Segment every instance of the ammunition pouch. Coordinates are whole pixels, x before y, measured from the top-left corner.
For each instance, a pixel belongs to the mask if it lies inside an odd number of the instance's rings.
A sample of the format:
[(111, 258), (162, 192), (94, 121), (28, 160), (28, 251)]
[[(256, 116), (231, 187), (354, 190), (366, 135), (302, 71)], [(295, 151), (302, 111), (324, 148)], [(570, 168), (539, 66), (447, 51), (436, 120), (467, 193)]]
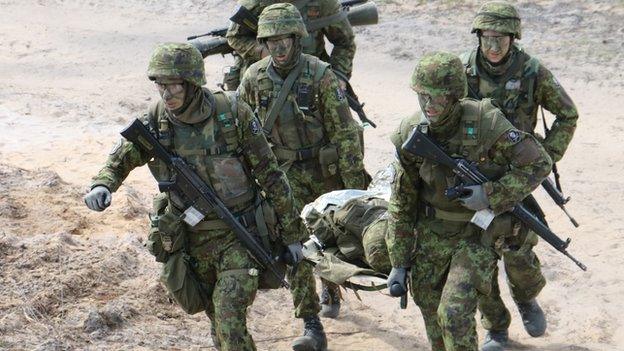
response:
[(319, 163), (321, 168), (322, 176), (325, 178), (329, 178), (334, 176), (338, 174), (338, 152), (337, 147), (331, 144), (327, 144), (319, 150)]
[(187, 314), (194, 314), (206, 310), (208, 306), (209, 301), (199, 280), (193, 271), (189, 256), (182, 250), (170, 255), (167, 261), (163, 266), (161, 276), (161, 280), (174, 299)]

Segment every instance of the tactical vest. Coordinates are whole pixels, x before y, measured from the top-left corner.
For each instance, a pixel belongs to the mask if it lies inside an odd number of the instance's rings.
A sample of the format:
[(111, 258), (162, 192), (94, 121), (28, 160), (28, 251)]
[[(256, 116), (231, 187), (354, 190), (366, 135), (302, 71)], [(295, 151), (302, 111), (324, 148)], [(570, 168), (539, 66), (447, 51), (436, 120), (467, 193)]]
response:
[(460, 56), (466, 69), (468, 84), (468, 97), (476, 99), (490, 98), (503, 111), (507, 118), (516, 128), (532, 134), (537, 121), (537, 107), (534, 96), (540, 63), (537, 59), (530, 56), (519, 47), (515, 46), (517, 50), (515, 59), (508, 71), (499, 77), (491, 76), (478, 67), (477, 58), (478, 48), (470, 52), (466, 52)]
[[(461, 118), (457, 132), (442, 145), (446, 153), (453, 157), (460, 157), (476, 163), (480, 171), (490, 179), (496, 180), (504, 174), (508, 168), (494, 163), (489, 155), (489, 151), (496, 142), (510, 127), (504, 118), (500, 118), (498, 112), (489, 99), (479, 101), (468, 98), (460, 101), (461, 107)], [(449, 188), (459, 184), (459, 180), (450, 169), (427, 159), (416, 158), (414, 162), (419, 170), (420, 182), (418, 186), (419, 190), (419, 200), (422, 204), (420, 210), (426, 212), (429, 207), (435, 212), (435, 218), (452, 221), (469, 221), (475, 212), (465, 208), (457, 201), (453, 201), (446, 198), (444, 191)], [(420, 116), (414, 116), (412, 122), (402, 126), (401, 135), (406, 137), (413, 128), (418, 128), (421, 132), (426, 133), (428, 129), (428, 124), (425, 118)], [(395, 144), (398, 148), (404, 140), (400, 141), (395, 139)], [(415, 169), (411, 167), (407, 169)]]
[[(313, 56), (303, 54), (301, 58), (303, 66), (301, 72), (280, 111), (270, 133), (267, 137), (272, 145), (272, 149), (280, 162), (287, 161), (304, 161), (318, 158), (320, 150), (328, 141), (324, 131), (323, 119), (318, 108), (320, 104), (319, 97), (319, 83), (329, 65)], [(265, 58), (252, 75), (252, 86), (257, 87), (255, 98), (256, 113), (265, 126), (268, 112), (279, 93), (285, 81), (268, 65), (269, 59)]]
[[(168, 149), (181, 157), (192, 166), (200, 177), (214, 188), (221, 199), (230, 210), (235, 213), (248, 210), (253, 205), (256, 194), (256, 189), (249, 170), (240, 153), (241, 149), (239, 143), (237, 128), (238, 121), (236, 99), (233, 94), (227, 95), (223, 92), (214, 92), (213, 95), (216, 106), (214, 114), (205, 121), (194, 125), (187, 125), (171, 122), (162, 103), (157, 104), (150, 108), (149, 115), (150, 127), (160, 143)], [(155, 157), (147, 163), (152, 174), (159, 182), (170, 180), (171, 173), (166, 164)], [(179, 209), (184, 209), (184, 203), (173, 193), (168, 193), (169, 199)]]

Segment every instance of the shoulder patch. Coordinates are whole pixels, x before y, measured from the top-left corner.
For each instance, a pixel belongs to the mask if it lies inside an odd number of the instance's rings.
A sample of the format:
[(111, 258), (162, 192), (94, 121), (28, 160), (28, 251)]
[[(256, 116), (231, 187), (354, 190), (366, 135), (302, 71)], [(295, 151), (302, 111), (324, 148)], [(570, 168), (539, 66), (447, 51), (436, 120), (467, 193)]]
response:
[(257, 117), (255, 117), (251, 120), (250, 125), (250, 130), (253, 135), (259, 135), (262, 129), (258, 120)]
[(515, 144), (519, 142), (520, 140), (520, 134), (518, 131), (514, 130), (510, 130), (507, 134), (507, 138), (511, 143)]

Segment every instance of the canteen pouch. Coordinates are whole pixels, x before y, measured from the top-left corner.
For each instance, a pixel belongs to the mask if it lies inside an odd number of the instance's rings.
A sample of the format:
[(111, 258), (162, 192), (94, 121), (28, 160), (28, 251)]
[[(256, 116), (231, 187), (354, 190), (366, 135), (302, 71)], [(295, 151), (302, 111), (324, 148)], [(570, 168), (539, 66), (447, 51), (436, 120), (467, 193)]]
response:
[(338, 172), (338, 151), (336, 146), (329, 144), (322, 147), (319, 151), (319, 163), (321, 168), (322, 176), (325, 178), (329, 178), (336, 175)]

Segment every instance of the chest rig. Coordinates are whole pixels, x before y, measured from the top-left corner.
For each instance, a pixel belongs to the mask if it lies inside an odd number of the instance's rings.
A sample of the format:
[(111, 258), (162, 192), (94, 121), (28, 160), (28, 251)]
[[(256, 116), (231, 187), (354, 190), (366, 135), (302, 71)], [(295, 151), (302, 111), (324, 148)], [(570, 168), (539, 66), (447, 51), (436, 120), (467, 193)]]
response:
[[(163, 104), (159, 103), (149, 111), (149, 117), (150, 126), (158, 140), (163, 146), (182, 158), (191, 165), (203, 180), (212, 186), (221, 199), (231, 211), (236, 212), (244, 211), (253, 205), (256, 191), (252, 181), (251, 174), (240, 154), (241, 148), (239, 141), (237, 127), (238, 122), (236, 100), (234, 95), (227, 95), (223, 92), (214, 92), (215, 113), (205, 121), (194, 125), (188, 125), (171, 121)], [(149, 169), (158, 181), (169, 181), (172, 175), (165, 163), (156, 158), (148, 162)], [(183, 201), (174, 193), (169, 193), (169, 198), (176, 207), (183, 208)]]
[[(495, 107), (491, 103), (489, 99), (479, 101), (471, 99), (465, 99), (460, 102), (462, 115), (457, 132), (441, 145), (451, 157), (462, 158), (475, 163), (481, 172), (491, 179), (498, 179), (508, 168), (494, 163), (490, 156), (489, 151), (504, 132), (508, 130), (508, 124), (500, 123), (498, 118), (490, 112), (495, 111)], [(454, 221), (469, 221), (474, 212), (462, 207), (458, 201), (448, 200), (444, 194), (444, 190), (459, 184), (459, 180), (451, 170), (425, 158), (419, 168), (421, 183), (420, 198), (424, 205), (425, 212), (435, 212), (436, 218)], [(421, 123), (417, 127), (421, 132), (426, 133), (428, 128), (427, 124)]]
[[(269, 64), (259, 68), (255, 78), (257, 90), (255, 95), (256, 105), (256, 112), (265, 128), (265, 132), (275, 154), (279, 161), (303, 161), (318, 158), (319, 151), (327, 142), (324, 130), (323, 119), (318, 108), (320, 104), (319, 97), (319, 82), (329, 65), (310, 55), (302, 55), (300, 59), (301, 70), (286, 98), (282, 106), (274, 106), (285, 82)], [(272, 123), (268, 123), (269, 113), (273, 108), (277, 108), (277, 115)], [(267, 124), (272, 125), (271, 130), (266, 129)]]
[(528, 133), (532, 133), (536, 125), (537, 107), (534, 97), (539, 67), (539, 61), (531, 57), (519, 47), (515, 46), (512, 50), (516, 50), (514, 61), (508, 70), (502, 76), (492, 76), (479, 67), (477, 60), (478, 48), (461, 56), (462, 61), (466, 68), (468, 84), (468, 96), (475, 99), (491, 98), (504, 113), (509, 121), (517, 128)]

